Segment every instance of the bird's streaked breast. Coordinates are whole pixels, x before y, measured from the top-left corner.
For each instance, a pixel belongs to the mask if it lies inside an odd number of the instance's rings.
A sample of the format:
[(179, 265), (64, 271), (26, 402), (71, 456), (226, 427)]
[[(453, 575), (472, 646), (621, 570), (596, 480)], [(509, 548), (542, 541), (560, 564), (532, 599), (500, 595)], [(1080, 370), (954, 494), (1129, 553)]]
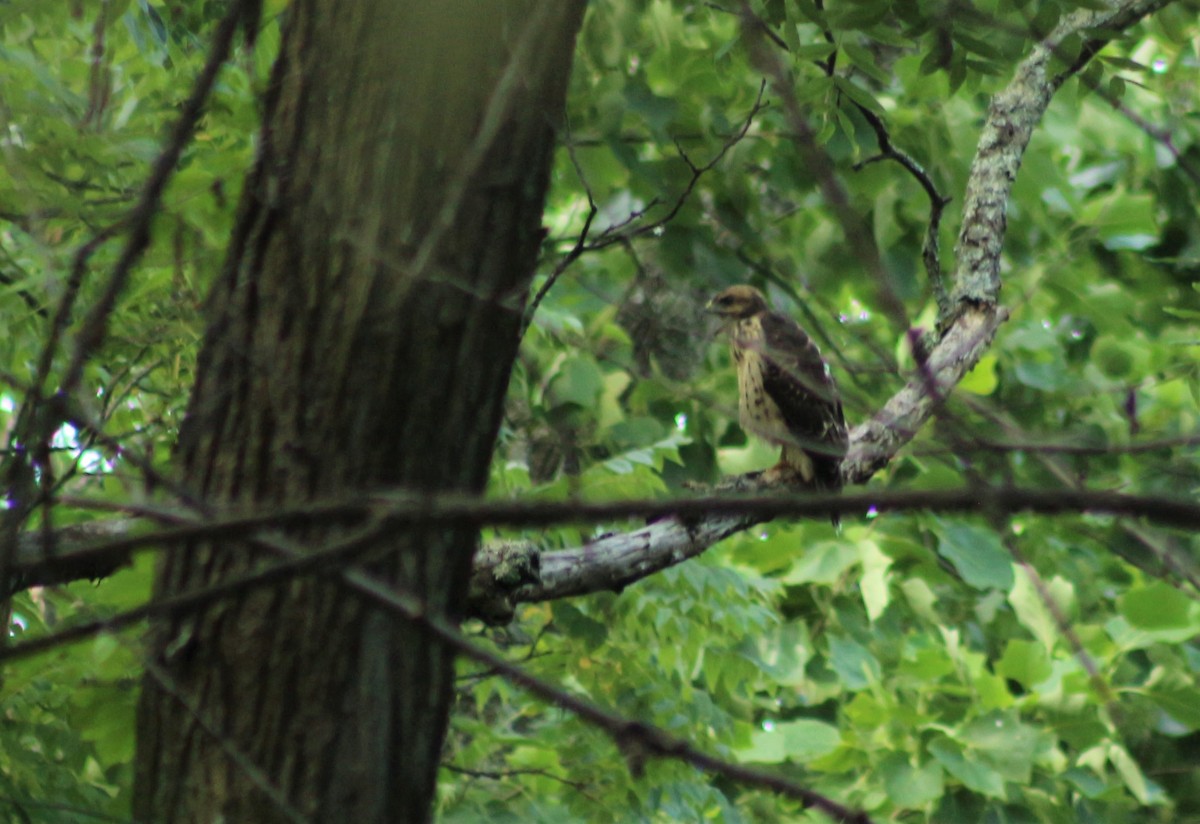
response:
[(762, 349), (763, 334), (759, 317), (753, 317), (738, 322), (731, 331), (732, 348), (737, 374), (739, 394), (739, 420), (742, 427), (750, 433), (777, 444), (785, 444), (792, 440), (781, 410), (764, 389)]

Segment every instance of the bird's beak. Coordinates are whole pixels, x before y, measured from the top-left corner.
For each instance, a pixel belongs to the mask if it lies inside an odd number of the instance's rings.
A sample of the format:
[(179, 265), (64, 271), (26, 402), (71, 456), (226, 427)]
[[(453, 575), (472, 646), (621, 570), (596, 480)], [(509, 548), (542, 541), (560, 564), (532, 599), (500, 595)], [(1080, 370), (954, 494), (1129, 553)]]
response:
[(723, 313), (713, 298), (708, 301), (704, 308), (705, 313), (714, 316), (718, 321), (713, 330), (710, 339), (714, 339), (724, 333), (730, 328), (731, 320), (729, 316)]

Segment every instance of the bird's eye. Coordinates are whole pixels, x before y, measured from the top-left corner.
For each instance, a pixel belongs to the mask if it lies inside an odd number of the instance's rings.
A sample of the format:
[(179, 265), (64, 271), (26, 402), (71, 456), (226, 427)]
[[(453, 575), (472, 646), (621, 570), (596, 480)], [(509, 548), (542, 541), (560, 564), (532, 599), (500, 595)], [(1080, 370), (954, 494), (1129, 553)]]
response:
[(733, 297), (728, 295), (718, 297), (717, 303), (721, 305), (730, 305), (733, 301)]

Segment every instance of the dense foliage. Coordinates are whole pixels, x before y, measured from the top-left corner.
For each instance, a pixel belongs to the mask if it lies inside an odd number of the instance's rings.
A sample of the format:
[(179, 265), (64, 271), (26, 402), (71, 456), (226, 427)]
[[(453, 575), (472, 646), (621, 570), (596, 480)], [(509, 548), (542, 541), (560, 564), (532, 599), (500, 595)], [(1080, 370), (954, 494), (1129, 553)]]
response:
[[(7, 334), (0, 337), (0, 417), (14, 458), (19, 458), (18, 414), (21, 402), (36, 379), (52, 319), (69, 293), (80, 250), (99, 237), (80, 281), (75, 320), (97, 299), (123, 246), (119, 231), (202, 63), (215, 3), (0, 2), (0, 60), (5, 78), (0, 98), (0, 321)], [(257, 93), (264, 86), (279, 28), (273, 21), (263, 28), (257, 53), (245, 52), (224, 71), (196, 139), (189, 144), (152, 227), (155, 239), (121, 300), (102, 355), (89, 363), (70, 423), (54, 433), (52, 465), (56, 490), (115, 502), (143, 499), (147, 478), (116, 450), (149, 459), (164, 475), (187, 396), (202, 325), (202, 299), (221, 259), (258, 123)], [(92, 642), (4, 665), (2, 690), (5, 722), (0, 737), (0, 806), (7, 821), (64, 822), (129, 818), (139, 653), (136, 636), (98, 638)], [(18, 595), (13, 606), (13, 636), (18, 639), (114, 614), (146, 601), (154, 559), (147, 557), (99, 585), (86, 582)], [(52, 514), (55, 527), (93, 516), (59, 505)], [(47, 385), (60, 375), (73, 351), (69, 336), (52, 365)]]
[[(931, 207), (923, 185), (896, 161), (878, 161), (878, 123), (950, 202), (940, 228), (942, 268), (952, 277), (961, 197), (990, 95), (1007, 84), (1030, 44), (1076, 5), (1068, 2), (756, 2), (795, 83), (763, 91), (735, 5), (613, 0), (593, 4), (580, 41), (537, 287), (551, 286), (524, 337), (492, 474), (495, 497), (605, 500), (688, 494), (687, 486), (768, 465), (775, 457), (736, 426), (734, 373), (701, 308), (711, 292), (735, 282), (754, 282), (815, 335), (832, 364), (852, 424), (872, 415), (914, 369), (907, 329), (882, 311), (882, 294), (898, 295), (912, 325), (933, 331), (938, 295), (920, 259)], [(880, 821), (1200, 821), (1195, 753), (1200, 722), (1200, 611), (1193, 536), (1147, 522), (1086, 515), (953, 517), (920, 513), (846, 519), (840, 534), (822, 520), (762, 525), (624, 591), (524, 607), (509, 628), (467, 627), (544, 677), (735, 761), (765, 764)], [(1200, 28), (1194, 3), (1177, 2), (1127, 33), (1062, 88), (1030, 145), (1008, 209), (1003, 299), (1012, 314), (988, 355), (906, 450), (870, 482), (878, 488), (943, 489), (977, 482), (1190, 495), (1195, 488), (1200, 336), (1200, 151), (1196, 147)], [(125, 215), (200, 64), (220, 3), (0, 0), (0, 279), (1, 424), (12, 428), (81, 246)], [(113, 448), (144, 454), (165, 474), (203, 323), (202, 295), (220, 263), (275, 46), (281, 3), (268, 3), (257, 42), (226, 68), (197, 139), (190, 144), (154, 224), (154, 242), (117, 309), (108, 343), (86, 372), (80, 421), (56, 436), (55, 474), (63, 492), (119, 501), (143, 496), (144, 475)], [(665, 762), (638, 763), (601, 732), (465, 661), (438, 806), (443, 821), (822, 820), (790, 803)], [(0, 800), (18, 821), (79, 821), (128, 814), (137, 636), (105, 636), (6, 666), (0, 690)], [(14, 605), (14, 635), (23, 638), (132, 606), (146, 596), (151, 558), (107, 580), (21, 594)], [(882, 253), (885, 284), (818, 190), (835, 173)], [(828, 157), (828, 169), (802, 163), (781, 95), (794, 95)], [(78, 305), (91, 305), (120, 249), (120, 236), (99, 246), (87, 265)], [(570, 526), (517, 536), (551, 549), (586, 541), (592, 528)], [(56, 506), (54, 525), (95, 515)], [(1081, 46), (1071, 42), (1060, 57), (1065, 69)]]

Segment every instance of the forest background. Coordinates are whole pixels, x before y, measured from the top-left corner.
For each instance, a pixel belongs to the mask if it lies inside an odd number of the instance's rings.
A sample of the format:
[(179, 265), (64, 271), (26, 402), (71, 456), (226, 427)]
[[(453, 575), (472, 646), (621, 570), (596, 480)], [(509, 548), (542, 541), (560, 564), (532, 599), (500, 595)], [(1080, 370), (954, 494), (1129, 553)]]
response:
[[(1195, 2), (611, 2), (591, 3), (579, 33), (540, 223), (544, 228), (507, 386), (483, 502), (433, 498), (412, 515), (411, 487), (376, 505), (393, 506), (402, 517), (479, 525), (487, 563), (526, 564), (477, 583), (461, 641), (517, 665), (538, 687), (489, 659), (460, 655), (434, 804), (441, 821), (815, 821), (1200, 822), (1200, 573), (1196, 570), (1200, 436), (1200, 25)], [(246, 175), (261, 147), (267, 89), (289, 16), (321, 4), (8, 0), (0, 3), (0, 423), (7, 502), (1, 576), (13, 593), (8, 648), (0, 651), (0, 808), (15, 822), (133, 821), (137, 758), (148, 758), (136, 711), (143, 677), (160, 678), (143, 641), (159, 554), (179, 551), (176, 447), (203, 343), (214, 331), (204, 305), (228, 257)], [(854, 430), (841, 530), (827, 523), (830, 500), (719, 495), (704, 486), (769, 466), (776, 457), (737, 427), (736, 379), (702, 306), (728, 284), (756, 284), (818, 339), (840, 388)], [(581, 576), (579, 547), (647, 540), (665, 553), (652, 567), (616, 560), (607, 578)], [(270, 777), (257, 790), (283, 820), (337, 820)], [(178, 130), (217, 41), (239, 27), (192, 129)], [(1026, 121), (1027, 147), (1005, 130), (1007, 114), (1045, 93)]]

